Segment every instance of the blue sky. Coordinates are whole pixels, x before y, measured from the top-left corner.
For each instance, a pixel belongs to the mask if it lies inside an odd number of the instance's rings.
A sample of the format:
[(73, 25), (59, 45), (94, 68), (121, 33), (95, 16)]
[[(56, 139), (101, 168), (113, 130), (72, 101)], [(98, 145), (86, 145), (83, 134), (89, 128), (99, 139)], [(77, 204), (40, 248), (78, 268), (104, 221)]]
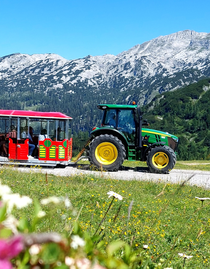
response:
[(73, 59), (82, 58), (88, 55), (96, 56), (97, 55), (112, 54), (116, 55), (129, 49), (134, 46), (162, 35), (166, 35), (187, 29), (199, 32), (210, 32), (210, 23), (209, 18), (210, 4), (209, 0), (123, 0), (0, 0), (0, 57), (15, 53), (24, 53), (28, 54), (43, 53), (55, 53), (67, 59)]

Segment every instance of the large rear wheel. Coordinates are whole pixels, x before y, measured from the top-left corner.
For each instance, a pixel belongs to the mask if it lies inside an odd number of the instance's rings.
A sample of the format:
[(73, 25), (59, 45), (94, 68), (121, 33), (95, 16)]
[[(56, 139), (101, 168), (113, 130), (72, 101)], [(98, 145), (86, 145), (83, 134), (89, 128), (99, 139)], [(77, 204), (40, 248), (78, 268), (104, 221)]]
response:
[(167, 173), (173, 169), (176, 162), (176, 156), (174, 152), (170, 147), (166, 146), (161, 146), (153, 148), (152, 148), (150, 152), (148, 154), (147, 160), (147, 164), (149, 168), (150, 172), (157, 173)]
[(99, 169), (103, 169), (109, 171), (118, 171), (123, 162), (125, 158), (126, 154), (125, 148), (121, 140), (116, 137), (112, 135), (104, 134), (106, 135), (101, 135), (94, 138), (90, 144), (89, 157), (91, 163)]

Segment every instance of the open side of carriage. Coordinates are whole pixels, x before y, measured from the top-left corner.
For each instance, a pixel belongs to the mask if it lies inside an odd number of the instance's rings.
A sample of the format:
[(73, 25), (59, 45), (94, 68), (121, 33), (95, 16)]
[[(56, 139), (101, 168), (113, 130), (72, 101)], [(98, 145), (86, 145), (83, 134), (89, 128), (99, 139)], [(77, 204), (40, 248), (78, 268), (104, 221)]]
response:
[[(71, 117), (59, 112), (43, 112), (35, 111), (13, 110), (0, 110), (0, 163), (12, 163), (26, 165), (55, 166), (59, 164), (64, 165), (68, 165), (72, 157), (72, 142), (70, 125)], [(34, 144), (31, 156), (28, 154), (31, 146), (30, 144)], [(33, 142), (29, 140), (31, 134)], [(34, 133), (32, 134), (31, 129)]]

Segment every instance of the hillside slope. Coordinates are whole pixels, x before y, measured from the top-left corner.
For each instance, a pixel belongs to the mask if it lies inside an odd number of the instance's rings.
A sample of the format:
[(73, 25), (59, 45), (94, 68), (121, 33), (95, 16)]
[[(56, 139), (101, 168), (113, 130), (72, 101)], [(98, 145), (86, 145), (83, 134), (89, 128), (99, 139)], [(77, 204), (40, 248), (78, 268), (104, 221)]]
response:
[(206, 159), (210, 159), (210, 79), (206, 79), (172, 92), (168, 92), (157, 96), (147, 105), (143, 108), (144, 114), (144, 118), (146, 118), (150, 124), (150, 128), (167, 131), (178, 136), (180, 138), (178, 152), (179, 153), (178, 158), (184, 160)]

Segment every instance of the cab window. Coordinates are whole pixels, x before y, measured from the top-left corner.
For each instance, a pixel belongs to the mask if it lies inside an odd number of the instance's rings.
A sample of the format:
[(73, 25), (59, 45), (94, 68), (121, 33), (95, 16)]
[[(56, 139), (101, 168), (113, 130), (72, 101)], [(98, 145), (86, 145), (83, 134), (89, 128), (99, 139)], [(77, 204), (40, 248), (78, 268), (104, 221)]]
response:
[(132, 110), (120, 110), (118, 114), (118, 127), (119, 131), (120, 131), (125, 135), (129, 142), (134, 142), (135, 140), (135, 129), (136, 131), (134, 116), (134, 111)]
[(110, 109), (106, 111), (105, 122), (104, 120), (104, 125), (108, 125), (114, 127), (116, 127), (116, 110), (114, 109)]

